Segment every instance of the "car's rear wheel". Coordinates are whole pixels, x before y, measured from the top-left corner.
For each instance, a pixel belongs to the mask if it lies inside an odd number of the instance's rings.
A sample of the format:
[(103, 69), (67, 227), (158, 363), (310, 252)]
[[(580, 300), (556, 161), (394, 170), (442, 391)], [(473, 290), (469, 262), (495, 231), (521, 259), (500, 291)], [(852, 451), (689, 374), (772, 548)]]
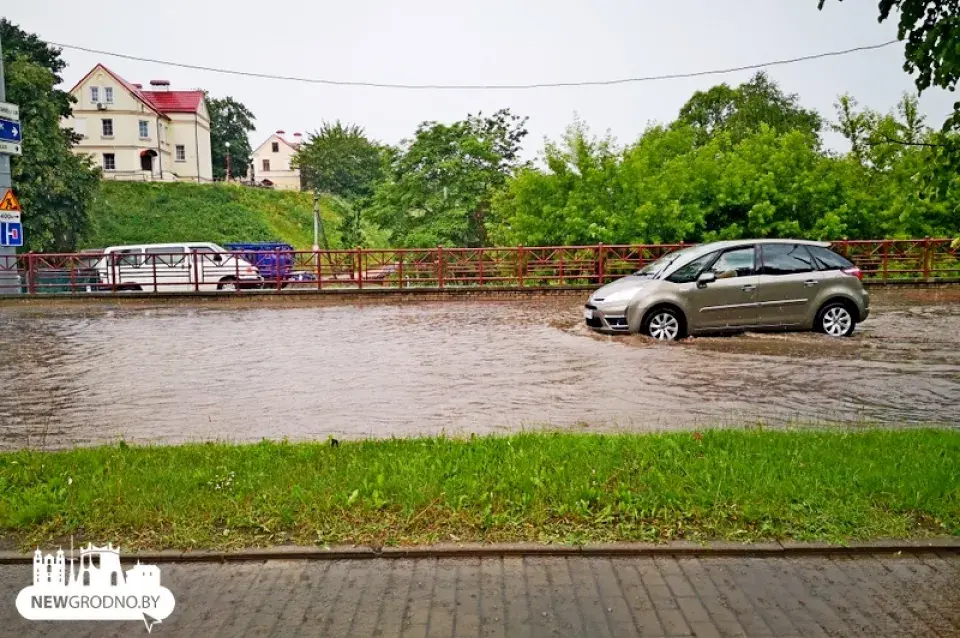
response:
[(670, 308), (665, 307), (655, 309), (648, 314), (643, 328), (643, 332), (655, 339), (662, 341), (675, 341), (683, 336), (683, 322), (681, 317), (678, 312)]
[(850, 336), (854, 331), (856, 322), (850, 309), (846, 304), (839, 302), (834, 302), (826, 305), (819, 313), (816, 328), (820, 331), (831, 337), (839, 338)]

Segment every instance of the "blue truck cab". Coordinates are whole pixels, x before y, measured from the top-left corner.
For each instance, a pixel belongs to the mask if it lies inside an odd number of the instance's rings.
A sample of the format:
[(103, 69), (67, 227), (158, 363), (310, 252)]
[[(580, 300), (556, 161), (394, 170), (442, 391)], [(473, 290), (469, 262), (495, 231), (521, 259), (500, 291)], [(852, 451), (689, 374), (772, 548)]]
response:
[(247, 243), (227, 243), (223, 245), (225, 249), (234, 253), (238, 253), (240, 257), (257, 267), (260, 275), (265, 282), (279, 278), (283, 280), (291, 279), (294, 263), (293, 246), (280, 242), (251, 242)]

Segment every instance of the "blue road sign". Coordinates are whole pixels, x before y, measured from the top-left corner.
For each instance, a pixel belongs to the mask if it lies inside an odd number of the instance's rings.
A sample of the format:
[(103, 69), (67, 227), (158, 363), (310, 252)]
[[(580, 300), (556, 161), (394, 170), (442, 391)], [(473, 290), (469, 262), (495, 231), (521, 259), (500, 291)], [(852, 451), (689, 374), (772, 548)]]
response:
[(0, 141), (18, 143), (22, 141), (22, 133), (20, 123), (19, 121), (0, 118)]
[(13, 247), (23, 247), (23, 231), (21, 222), (0, 222), (0, 246)]

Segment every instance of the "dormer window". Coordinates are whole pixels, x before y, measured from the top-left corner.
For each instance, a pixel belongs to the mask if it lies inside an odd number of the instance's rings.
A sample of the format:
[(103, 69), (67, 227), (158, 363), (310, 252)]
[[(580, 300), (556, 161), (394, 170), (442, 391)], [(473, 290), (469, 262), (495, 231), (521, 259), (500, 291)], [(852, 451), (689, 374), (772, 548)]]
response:
[(279, 151), (279, 143), (275, 141), (272, 144), (272, 152), (274, 153), (278, 153)]

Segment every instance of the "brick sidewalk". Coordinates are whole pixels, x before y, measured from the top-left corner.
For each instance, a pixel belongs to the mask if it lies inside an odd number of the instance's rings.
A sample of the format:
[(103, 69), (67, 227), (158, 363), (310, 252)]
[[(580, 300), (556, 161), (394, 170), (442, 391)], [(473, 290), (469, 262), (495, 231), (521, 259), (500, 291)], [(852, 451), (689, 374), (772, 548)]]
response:
[[(843, 636), (960, 636), (960, 554), (924, 554), (895, 556), (651, 558), (533, 557), (327, 561), (274, 561), (218, 564), (196, 563), (161, 565), (163, 583), (178, 600), (173, 615), (153, 630), (159, 636), (235, 637), (240, 636), (473, 637), (604, 636)], [(31, 569), (28, 565), (0, 566), (0, 636), (146, 636), (143, 625), (133, 622), (27, 622), (13, 608), (17, 591), (31, 582)]]

